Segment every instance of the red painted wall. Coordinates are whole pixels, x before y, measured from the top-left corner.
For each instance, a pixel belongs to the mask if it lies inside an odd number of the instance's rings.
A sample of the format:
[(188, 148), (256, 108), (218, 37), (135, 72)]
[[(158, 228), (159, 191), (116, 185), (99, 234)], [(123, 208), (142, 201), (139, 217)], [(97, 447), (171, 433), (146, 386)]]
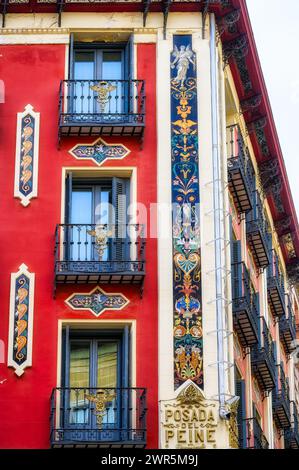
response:
[[(55, 224), (60, 223), (61, 209), (62, 166), (96, 166), (93, 162), (75, 160), (68, 152), (76, 143), (95, 139), (71, 139), (62, 141), (61, 150), (57, 149), (58, 97), (59, 83), (65, 74), (65, 45), (13, 45), (0, 48), (0, 72), (5, 84), (5, 104), (1, 104), (0, 137), (0, 245), (1, 249), (0, 290), (1, 306), (0, 339), (4, 341), (6, 362), (9, 315), (10, 273), (17, 271), (21, 263), (25, 263), (36, 274), (33, 346), (33, 366), (26, 369), (24, 375), (20, 378), (4, 364), (0, 364), (0, 380), (7, 379), (0, 387), (0, 448), (49, 448), (49, 434), (50, 396), (52, 388), (57, 385), (57, 330), (58, 319), (96, 319), (90, 312), (73, 312), (63, 301), (73, 292), (90, 291), (94, 286), (58, 286), (56, 299), (53, 298), (54, 240)], [(157, 321), (157, 244), (155, 239), (148, 239), (146, 250), (146, 276), (143, 299), (140, 299), (138, 287), (125, 286), (103, 286), (106, 291), (123, 292), (130, 300), (128, 307), (118, 313), (105, 311), (99, 319), (137, 319), (137, 386), (148, 388), (148, 448), (158, 447), (158, 396)], [(154, 44), (139, 44), (138, 49), (137, 79), (146, 79), (146, 130), (142, 150), (139, 142), (133, 138), (106, 138), (106, 142), (121, 142), (131, 150), (130, 156), (117, 162), (117, 166), (136, 166), (138, 175), (137, 184), (138, 201), (147, 205), (156, 202), (156, 142), (155, 61), (156, 53)], [(32, 199), (30, 205), (25, 209), (13, 195), (16, 133), (16, 114), (23, 111), (28, 102), (41, 113), (38, 192), (38, 199)], [(116, 166), (108, 162), (104, 166)]]

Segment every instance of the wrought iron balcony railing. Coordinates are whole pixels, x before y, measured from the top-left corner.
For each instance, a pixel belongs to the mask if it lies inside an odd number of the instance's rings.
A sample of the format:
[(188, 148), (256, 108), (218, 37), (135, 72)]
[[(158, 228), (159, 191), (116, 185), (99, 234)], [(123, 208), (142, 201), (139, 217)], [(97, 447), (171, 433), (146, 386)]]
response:
[(142, 136), (145, 124), (145, 82), (142, 80), (63, 80), (60, 85), (59, 110), (59, 137), (66, 136), (96, 136), (100, 135), (105, 136)]
[(258, 268), (264, 268), (268, 266), (270, 262), (270, 237), (269, 237), (267, 224), (263, 210), (261, 200), (258, 191), (254, 191), (253, 196), (253, 209), (246, 214), (246, 231), (248, 243), (252, 253), (255, 263)]
[(143, 285), (145, 273), (145, 249), (146, 241), (144, 235), (144, 225), (138, 224), (60, 224), (56, 226), (55, 241), (55, 278), (56, 284), (73, 283), (132, 284)]
[(260, 387), (264, 392), (268, 392), (272, 390), (275, 386), (276, 382), (276, 361), (274, 353), (274, 343), (267, 325), (264, 318), (262, 316), (260, 319), (260, 331), (259, 340), (258, 344), (254, 345), (251, 352), (251, 360), (252, 370), (258, 382)]
[(285, 429), (290, 427), (291, 423), (291, 415), (289, 393), (289, 387), (282, 365), (278, 365), (278, 371), (276, 385), (272, 393), (272, 397), (273, 417), (275, 422), (278, 429)]
[(232, 288), (233, 312), (234, 328), (238, 335), (240, 342), (243, 347), (250, 347), (258, 342), (259, 303), (258, 300), (258, 294), (251, 291), (250, 282), (250, 276), (247, 268), (244, 263), (232, 263)]
[(51, 428), (50, 439), (52, 447), (80, 447), (84, 446), (99, 447), (145, 447), (147, 430), (146, 423), (147, 406), (146, 389), (142, 388), (55, 388), (52, 393), (51, 400)]
[(247, 212), (252, 209), (252, 200), (251, 196), (254, 186), (254, 172), (240, 129), (238, 125), (232, 125), (227, 128), (227, 140), (228, 162), (228, 172), (229, 188), (236, 206), (237, 210), (241, 213)]
[(269, 448), (269, 444), (267, 439), (257, 418), (251, 418), (246, 420), (247, 436), (247, 448), (250, 449), (267, 449)]
[(287, 314), (283, 315), (279, 320), (279, 329), (280, 339), (282, 343), (287, 354), (291, 354), (295, 347), (294, 342), (296, 338), (296, 320), (291, 300), (288, 294), (286, 297), (287, 301)]
[(270, 257), (270, 263), (268, 267), (267, 286), (268, 302), (270, 306), (273, 315), (279, 317), (283, 316), (286, 312), (284, 282), (283, 277), (279, 268), (278, 258), (272, 249)]
[(295, 402), (291, 402), (291, 419), (292, 423), (290, 428), (286, 429), (284, 432), (285, 444), (285, 448), (288, 449), (299, 449), (299, 421), (297, 408)]

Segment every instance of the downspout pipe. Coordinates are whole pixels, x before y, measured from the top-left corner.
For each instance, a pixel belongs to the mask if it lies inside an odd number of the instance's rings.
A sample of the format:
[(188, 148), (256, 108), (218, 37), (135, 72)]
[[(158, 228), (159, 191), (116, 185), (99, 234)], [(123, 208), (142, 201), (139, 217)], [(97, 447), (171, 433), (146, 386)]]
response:
[(212, 153), (213, 175), (213, 197), (214, 237), (215, 261), (216, 308), (217, 342), (218, 391), (219, 403), (219, 414), (222, 419), (228, 419), (228, 412), (226, 404), (225, 371), (225, 342), (224, 305), (223, 276), (223, 243), (224, 241), (221, 216), (223, 212), (221, 188), (221, 166), (219, 146), (219, 132), (218, 109), (218, 77), (216, 35), (216, 30), (215, 17), (212, 13), (210, 16), (210, 64), (211, 86), (211, 103), (212, 125)]

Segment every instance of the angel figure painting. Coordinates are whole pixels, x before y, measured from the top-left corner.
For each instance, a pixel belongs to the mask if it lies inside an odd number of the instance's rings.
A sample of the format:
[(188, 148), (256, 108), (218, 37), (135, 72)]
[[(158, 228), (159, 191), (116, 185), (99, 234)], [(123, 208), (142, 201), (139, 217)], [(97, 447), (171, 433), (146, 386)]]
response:
[(187, 46), (181, 45), (179, 50), (175, 44), (173, 53), (174, 59), (171, 65), (171, 69), (177, 68), (177, 75), (173, 80), (182, 86), (184, 86), (187, 74), (188, 68), (192, 63), (195, 70), (195, 66), (194, 55), (195, 55), (191, 49), (190, 43)]

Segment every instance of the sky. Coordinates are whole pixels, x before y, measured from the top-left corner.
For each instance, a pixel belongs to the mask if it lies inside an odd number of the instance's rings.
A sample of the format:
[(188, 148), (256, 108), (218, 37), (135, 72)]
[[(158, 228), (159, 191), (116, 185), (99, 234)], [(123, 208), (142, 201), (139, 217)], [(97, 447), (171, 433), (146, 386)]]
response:
[(247, 4), (259, 55), (268, 91), (288, 175), (298, 218), (299, 218), (299, 122), (298, 116), (299, 100), (299, 20), (299, 0), (247, 0)]

